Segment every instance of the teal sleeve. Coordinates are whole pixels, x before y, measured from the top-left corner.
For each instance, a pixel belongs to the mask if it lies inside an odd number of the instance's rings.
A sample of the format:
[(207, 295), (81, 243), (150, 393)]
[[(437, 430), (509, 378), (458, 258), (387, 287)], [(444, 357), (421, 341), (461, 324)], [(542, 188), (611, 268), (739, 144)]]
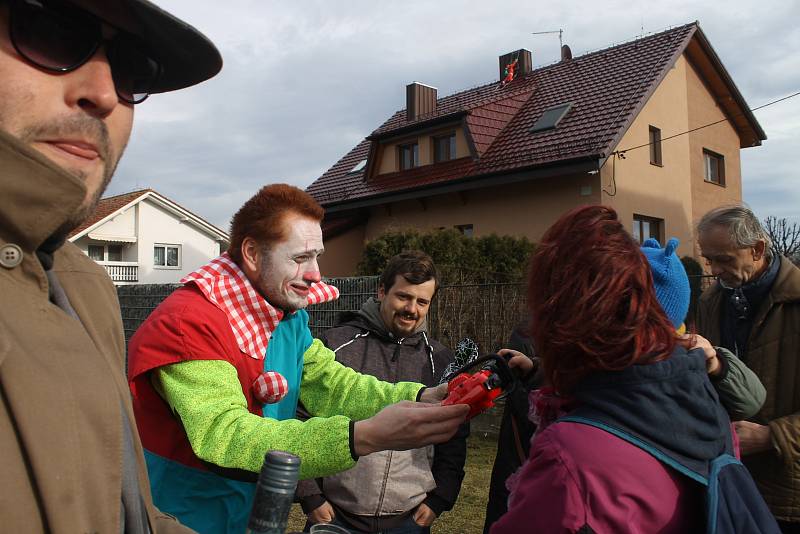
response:
[(301, 479), (323, 477), (351, 468), (355, 464), (350, 451), (350, 421), (347, 417), (313, 418), (303, 422), (293, 419), (279, 421), (250, 413), (234, 367), (230, 363), (220, 360), (197, 360), (178, 363), (158, 368), (154, 374), (154, 385), (182, 422), (192, 449), (198, 458), (219, 466), (258, 472), (262, 465), (265, 453), (270, 450), (284, 450), (301, 458)]
[(370, 418), (386, 406), (404, 400), (416, 400), (417, 394), (424, 386), (418, 383), (408, 382), (400, 382), (393, 384), (381, 381), (372, 376), (359, 373), (335, 360), (335, 354), (318, 339), (315, 339), (304, 355), (304, 368), (300, 392), (300, 400), (311, 415), (325, 417), (337, 414), (346, 416), (355, 421)]

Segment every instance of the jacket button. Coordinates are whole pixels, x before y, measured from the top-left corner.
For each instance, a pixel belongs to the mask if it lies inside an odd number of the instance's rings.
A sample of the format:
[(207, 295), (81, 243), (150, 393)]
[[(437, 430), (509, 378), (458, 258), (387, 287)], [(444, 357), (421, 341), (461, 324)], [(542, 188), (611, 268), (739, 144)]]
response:
[(6, 268), (11, 269), (19, 265), (22, 261), (23, 257), (23, 253), (20, 247), (14, 244), (6, 244), (0, 248), (0, 265)]

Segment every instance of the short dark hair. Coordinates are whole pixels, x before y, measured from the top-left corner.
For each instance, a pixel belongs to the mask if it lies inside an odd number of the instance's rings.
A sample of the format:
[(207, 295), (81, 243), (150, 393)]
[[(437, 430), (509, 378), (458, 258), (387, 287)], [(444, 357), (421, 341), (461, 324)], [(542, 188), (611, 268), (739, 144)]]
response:
[(390, 259), (380, 279), (380, 284), (385, 292), (388, 292), (396, 280), (397, 275), (401, 275), (408, 283), (415, 284), (421, 284), (433, 279), (435, 282), (434, 295), (438, 289), (439, 285), (438, 275), (432, 258), (427, 254), (418, 250), (409, 250), (396, 255)]
[(298, 188), (287, 184), (273, 184), (262, 188), (242, 206), (234, 216), (231, 225), (231, 242), (227, 252), (237, 264), (241, 265), (241, 246), (244, 239), (249, 237), (257, 241), (262, 247), (271, 245), (285, 238), (287, 231), (285, 222), (288, 215), (295, 214), (319, 222), (323, 219), (324, 211), (310, 195)]

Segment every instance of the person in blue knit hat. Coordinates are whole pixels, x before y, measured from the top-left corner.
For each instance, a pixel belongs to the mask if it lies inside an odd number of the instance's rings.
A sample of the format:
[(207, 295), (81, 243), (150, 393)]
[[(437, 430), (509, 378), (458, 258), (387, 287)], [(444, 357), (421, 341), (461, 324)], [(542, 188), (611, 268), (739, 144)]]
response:
[(662, 248), (658, 241), (652, 238), (646, 240), (641, 246), (641, 250), (650, 264), (657, 298), (668, 318), (681, 335), (685, 329), (684, 323), (690, 302), (690, 287), (688, 277), (682, 262), (675, 252), (679, 244), (679, 240), (673, 237), (669, 239), (666, 246)]
[(707, 359), (707, 365), (710, 379), (720, 395), (720, 401), (728, 412), (732, 420), (742, 420), (753, 416), (759, 411), (766, 398), (766, 390), (755, 374), (729, 350), (721, 347), (714, 347), (704, 338), (698, 334), (686, 335), (684, 322), (689, 308), (691, 293), (687, 272), (676, 252), (680, 240), (673, 237), (668, 240), (666, 246), (662, 248), (659, 242), (654, 238), (647, 239), (640, 248), (651, 268), (656, 296), (662, 308), (678, 334), (688, 339), (694, 337), (693, 345), (704, 349)]

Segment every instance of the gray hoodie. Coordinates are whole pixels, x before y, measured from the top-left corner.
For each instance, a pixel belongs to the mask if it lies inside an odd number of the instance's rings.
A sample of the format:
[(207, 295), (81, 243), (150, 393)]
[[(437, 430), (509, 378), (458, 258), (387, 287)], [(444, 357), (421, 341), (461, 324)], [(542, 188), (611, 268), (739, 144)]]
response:
[[(377, 531), (389, 528), (415, 510), (424, 501), (437, 515), (452, 508), (456, 500), (464, 474), (463, 467), (466, 456), (466, 436), (469, 430), (467, 426), (449, 442), (438, 446), (404, 451), (384, 451), (360, 457), (355, 467), (342, 473), (319, 480), (319, 486), (312, 481), (301, 482), (298, 493), (305, 510), (310, 512), (325, 500), (333, 505), (338, 517), (363, 530)], [(380, 314), (380, 303), (371, 297), (357, 313), (345, 314), (340, 318), (339, 325), (326, 331), (319, 339), (335, 352), (337, 361), (358, 371), (389, 382), (412, 381), (435, 386), (453, 357), (453, 352), (429, 337), (423, 323), (411, 336), (397, 339), (386, 327)]]

